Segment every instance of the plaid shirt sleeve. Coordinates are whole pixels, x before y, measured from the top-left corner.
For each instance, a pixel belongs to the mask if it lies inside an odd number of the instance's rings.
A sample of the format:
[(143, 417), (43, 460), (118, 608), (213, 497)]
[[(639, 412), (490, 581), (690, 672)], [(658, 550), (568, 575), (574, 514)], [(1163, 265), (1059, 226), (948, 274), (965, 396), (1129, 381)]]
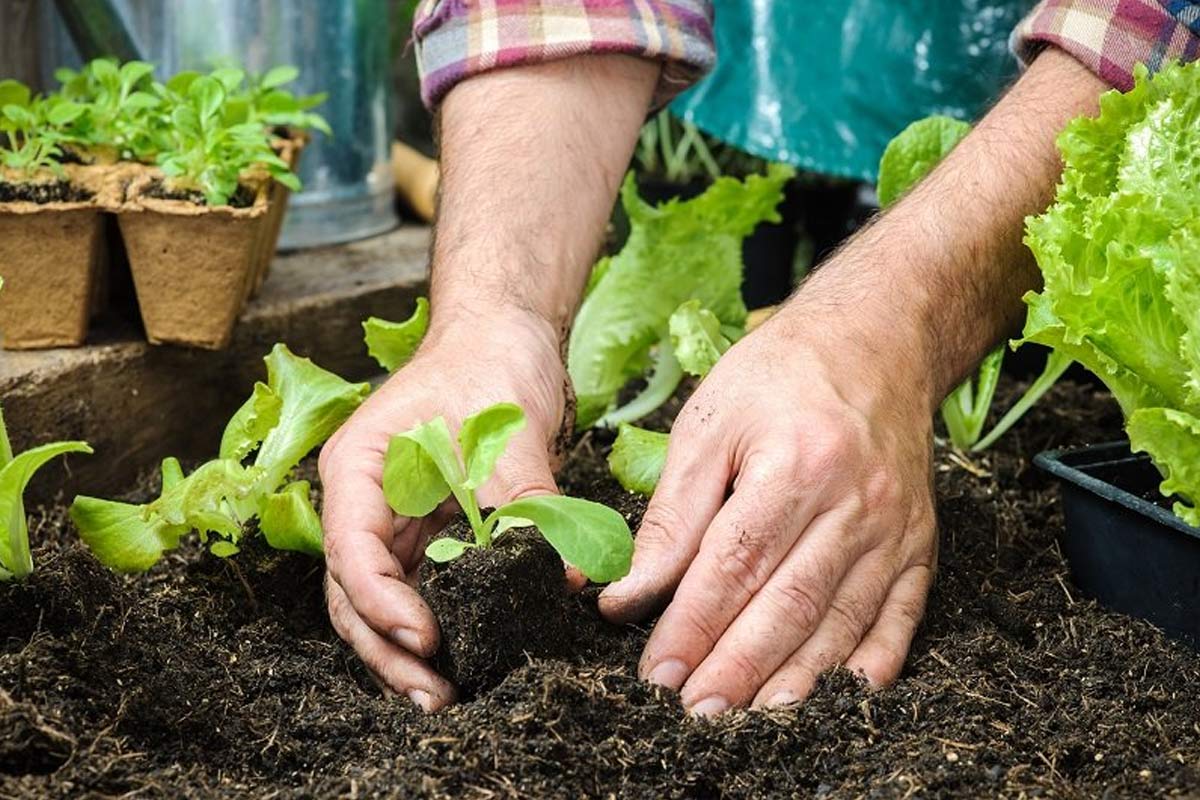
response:
[(1013, 32), (1013, 49), (1026, 64), (1049, 43), (1062, 48), (1112, 86), (1124, 90), (1132, 89), (1134, 65), (1142, 62), (1154, 72), (1166, 62), (1194, 60), (1200, 47), (1200, 3), (1190, 0), (1042, 0)]
[(492, 69), (536, 63), (583, 54), (619, 53), (662, 61), (663, 68), (654, 103), (660, 106), (703, 76), (714, 63), (713, 9), (711, 0), (422, 0), (414, 18), (414, 43), (421, 77), (422, 99), (431, 109), (461, 80)]

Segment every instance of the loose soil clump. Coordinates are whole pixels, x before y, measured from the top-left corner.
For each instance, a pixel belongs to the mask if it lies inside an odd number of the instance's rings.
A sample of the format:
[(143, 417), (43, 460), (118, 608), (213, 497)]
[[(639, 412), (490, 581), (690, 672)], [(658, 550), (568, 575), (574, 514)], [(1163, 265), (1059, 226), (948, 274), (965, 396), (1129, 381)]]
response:
[[(798, 709), (732, 713), (713, 720), (689, 720), (673, 695), (637, 681), (636, 664), (650, 625), (607, 627), (596, 615), (594, 588), (577, 597), (570, 618), (577, 635), (560, 658), (526, 658), (497, 684), (447, 712), (428, 716), (382, 691), (330, 629), (323, 606), (321, 568), (310, 559), (251, 548), (226, 562), (193, 550), (174, 553), (147, 575), (128, 579), (105, 572), (78, 543), (60, 506), (34, 514), (37, 572), (29, 583), (0, 590), (0, 797), (139, 796), (197, 798), (240, 796), (750, 798), (773, 797), (1194, 797), (1200, 788), (1199, 657), (1145, 624), (1099, 609), (1077, 593), (1054, 540), (1062, 524), (1055, 486), (1029, 464), (1038, 449), (1118, 438), (1121, 417), (1110, 397), (1068, 384), (1060, 386), (992, 453), (971, 457), (938, 448), (935, 479), (941, 526), (940, 572), (905, 671), (891, 688), (873, 693), (845, 672), (826, 675), (809, 701)], [(605, 472), (606, 436), (591, 434), (576, 442), (560, 484), (570, 493), (614, 503), (635, 526), (645, 503), (622, 492)]]

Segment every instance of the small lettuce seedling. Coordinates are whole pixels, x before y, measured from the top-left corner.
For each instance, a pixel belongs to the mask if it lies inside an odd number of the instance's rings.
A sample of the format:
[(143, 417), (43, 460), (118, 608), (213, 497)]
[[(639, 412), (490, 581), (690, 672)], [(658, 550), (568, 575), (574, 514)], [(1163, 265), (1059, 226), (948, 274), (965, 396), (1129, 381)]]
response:
[(612, 582), (629, 573), (634, 544), (627, 522), (617, 511), (596, 502), (558, 495), (530, 497), (508, 503), (483, 518), (475, 492), (490, 478), (511, 437), (520, 431), (526, 423), (524, 412), (516, 405), (501, 402), (465, 419), (458, 436), (461, 459), (442, 416), (393, 437), (385, 457), (383, 488), (389, 504), (398, 515), (413, 518), (426, 517), (453, 494), (475, 534), (473, 543), (442, 537), (431, 542), (425, 554), (436, 563), (452, 561), (470, 549), (491, 547), (496, 538), (512, 528), (534, 527), (561, 556), (594, 582)]
[(196, 530), (215, 556), (224, 557), (235, 555), (251, 521), (257, 517), (259, 530), (271, 547), (323, 557), (323, 538), (319, 518), (312, 505), (307, 481), (289, 481), (290, 473), (308, 453), (328, 439), (369, 394), (369, 384), (352, 384), (296, 355), (280, 344), (267, 356), (268, 383), (257, 383), (251, 396), (227, 423), (217, 459), (207, 462), (185, 477), (177, 459), (163, 461), (161, 497), (147, 504), (135, 505), (82, 496), (75, 498), (70, 513), (84, 540), (103, 564), (119, 571), (144, 571), (158, 562), (166, 551), (176, 548), (184, 535)]
[(14, 456), (2, 413), (0, 413), (0, 582), (24, 579), (32, 573), (33, 565), (23, 498), (24, 490), (35, 473), (44, 465), (57, 456), (72, 452), (93, 453), (92, 448), (86, 442), (72, 441), (42, 445)]
[[(779, 220), (776, 209), (794, 169), (778, 164), (770, 166), (765, 175), (753, 175), (742, 181), (728, 177), (719, 178), (698, 198), (650, 206), (639, 197), (632, 174), (626, 180), (620, 196), (632, 230), (620, 253), (597, 262), (570, 336), (568, 368), (577, 397), (577, 429), (598, 425), (615, 427), (647, 415), (671, 397), (686, 373), (696, 374), (692, 360), (697, 351), (724, 347), (744, 334), (747, 311), (741, 296), (743, 240), (762, 222)], [(617, 396), (629, 381), (643, 377), (651, 369), (646, 388), (626, 405), (617, 407)]]
[[(1072, 358), (1058, 351), (1049, 354), (1043, 372), (986, 436), (981, 436), (998, 385), (1005, 349), (1001, 345), (983, 360), (974, 378), (969, 378), (953, 390), (943, 401), (940, 411), (951, 441), (958, 448), (977, 452), (987, 449), (1015, 424), (1057, 381), (1073, 362)], [(931, 116), (911, 124), (889, 143), (881, 159), (877, 189), (881, 207), (890, 207), (930, 172), (967, 136), (971, 129), (969, 123), (943, 116)]]
[(62, 145), (70, 139), (63, 131), (84, 113), (84, 107), (59, 97), (44, 97), (32, 94), (28, 87), (16, 80), (2, 80), (0, 84), (0, 133), (4, 136), (0, 147), (0, 167), (13, 172), (24, 179), (35, 178), (39, 173), (48, 171), (61, 178)]

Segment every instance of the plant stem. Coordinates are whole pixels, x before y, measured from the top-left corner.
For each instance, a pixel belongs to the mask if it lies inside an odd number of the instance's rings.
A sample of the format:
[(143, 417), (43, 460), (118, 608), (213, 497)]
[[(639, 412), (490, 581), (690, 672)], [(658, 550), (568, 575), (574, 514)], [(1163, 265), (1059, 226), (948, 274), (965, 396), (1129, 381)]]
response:
[(990, 447), (1032, 408), (1037, 402), (1057, 381), (1073, 362), (1073, 359), (1054, 349), (1048, 356), (1046, 364), (1041, 374), (987, 435), (970, 448), (974, 452), (982, 451)]
[(624, 422), (634, 422), (652, 412), (668, 400), (673, 394), (683, 377), (683, 371), (676, 358), (668, 336), (664, 336), (659, 345), (654, 370), (645, 388), (635, 398), (625, 405), (607, 413), (596, 424), (601, 427), (615, 427)]

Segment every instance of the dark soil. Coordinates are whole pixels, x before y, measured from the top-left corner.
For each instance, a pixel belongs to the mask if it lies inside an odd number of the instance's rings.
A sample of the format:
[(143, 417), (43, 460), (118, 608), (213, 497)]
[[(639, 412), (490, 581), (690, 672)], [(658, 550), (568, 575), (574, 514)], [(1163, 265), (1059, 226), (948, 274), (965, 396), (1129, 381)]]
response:
[[(381, 692), (329, 627), (322, 605), (320, 568), (311, 559), (250, 549), (227, 562), (187, 548), (141, 578), (114, 577), (77, 544), (60, 507), (33, 514), (38, 572), (30, 582), (0, 591), (0, 797), (677, 797), (1050, 797), (1059, 798), (1200, 796), (1200, 657), (1144, 624), (1097, 608), (1075, 589), (1054, 540), (1062, 522), (1055, 487), (1029, 463), (1040, 448), (1109, 440), (1119, 433), (1119, 414), (1108, 396), (1061, 385), (993, 453), (970, 459), (939, 449), (935, 477), (941, 523), (941, 567), (925, 621), (903, 674), (891, 688), (872, 693), (844, 672), (828, 675), (809, 702), (794, 710), (734, 713), (709, 721), (687, 719), (672, 695), (636, 681), (635, 664), (649, 627), (603, 628), (563, 658), (525, 661), (496, 686), (447, 712), (428, 716)], [(561, 483), (573, 493), (613, 502), (636, 524), (643, 503), (621, 492), (604, 474), (602, 436), (579, 440)], [(594, 615), (580, 611), (580, 626), (597, 625)]]
[[(578, 610), (568, 593), (561, 558), (536, 531), (525, 529), (507, 532), (487, 549), (471, 549), (455, 561), (442, 565), (427, 561), (421, 576), (421, 591), (439, 622), (443, 642), (434, 660), (438, 672), (454, 683), (465, 700), (493, 687), (532, 658), (566, 657), (570, 652), (574, 631), (572, 610)], [(474, 538), (465, 518), (458, 519), (446, 534), (469, 542)]]
[(24, 183), (15, 183), (0, 181), (0, 203), (17, 202), (30, 202), (40, 204), (60, 202), (82, 202), (93, 198), (93, 193), (74, 185), (65, 179), (56, 181)]
[[(202, 192), (190, 190), (168, 190), (162, 181), (155, 181), (144, 190), (144, 194), (149, 197), (168, 200), (179, 200), (201, 206), (207, 206), (208, 202)], [(255, 193), (247, 187), (241, 185), (227, 203), (230, 208), (248, 208), (254, 205), (255, 199)]]

